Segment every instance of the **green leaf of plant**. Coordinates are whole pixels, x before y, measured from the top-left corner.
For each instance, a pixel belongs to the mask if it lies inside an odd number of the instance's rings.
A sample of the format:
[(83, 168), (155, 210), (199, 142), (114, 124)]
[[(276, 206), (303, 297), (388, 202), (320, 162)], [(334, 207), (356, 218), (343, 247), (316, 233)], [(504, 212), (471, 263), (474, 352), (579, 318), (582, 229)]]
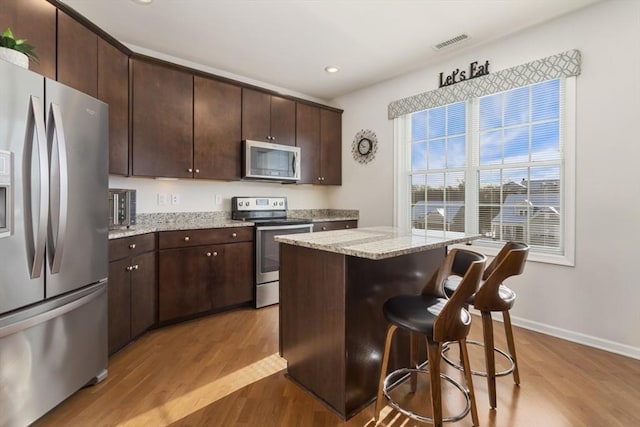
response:
[(7, 28), (2, 34), (3, 37), (14, 38), (13, 34), (10, 28)]

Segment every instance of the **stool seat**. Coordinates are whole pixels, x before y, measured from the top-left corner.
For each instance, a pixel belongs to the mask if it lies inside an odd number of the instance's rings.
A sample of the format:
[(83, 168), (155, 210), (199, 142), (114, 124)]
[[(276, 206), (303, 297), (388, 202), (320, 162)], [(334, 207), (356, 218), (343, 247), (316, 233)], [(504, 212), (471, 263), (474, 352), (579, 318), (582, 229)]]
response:
[[(497, 297), (501, 302), (499, 307), (488, 307), (488, 311), (500, 311), (512, 309), (516, 299), (516, 293), (505, 285), (501, 284), (498, 288), (498, 293)], [(445, 281), (444, 290), (445, 288), (445, 293), (449, 298), (455, 292), (460, 282), (460, 277), (451, 277)], [(466, 301), (469, 305), (473, 306), (475, 302), (475, 293)], [(482, 282), (480, 286), (482, 288)]]
[[(401, 295), (388, 299), (383, 306), (383, 313), (388, 321), (408, 330), (422, 334), (432, 336), (434, 323), (447, 301), (447, 299), (426, 295)], [(471, 320), (469, 313), (465, 310), (462, 315), (465, 316), (462, 323), (469, 324)]]

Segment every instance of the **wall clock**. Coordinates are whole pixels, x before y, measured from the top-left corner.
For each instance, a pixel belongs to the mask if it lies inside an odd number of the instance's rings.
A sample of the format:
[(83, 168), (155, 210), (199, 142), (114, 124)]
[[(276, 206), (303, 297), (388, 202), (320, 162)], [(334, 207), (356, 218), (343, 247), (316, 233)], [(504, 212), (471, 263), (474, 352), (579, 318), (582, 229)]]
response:
[(377, 151), (377, 136), (372, 130), (364, 129), (356, 133), (352, 145), (352, 153), (355, 160), (362, 164), (366, 164), (373, 160)]

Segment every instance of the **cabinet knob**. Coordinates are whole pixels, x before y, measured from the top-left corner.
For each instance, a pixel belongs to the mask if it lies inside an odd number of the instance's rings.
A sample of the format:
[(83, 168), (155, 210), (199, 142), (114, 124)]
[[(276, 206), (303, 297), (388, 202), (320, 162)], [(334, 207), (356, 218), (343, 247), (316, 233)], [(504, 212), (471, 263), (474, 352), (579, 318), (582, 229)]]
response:
[(351, 227), (348, 225), (346, 225), (345, 228), (348, 229)]
[(232, 233), (232, 237), (235, 237), (233, 238), (237, 237), (237, 233), (233, 232), (235, 233)]
[(212, 255), (212, 253), (211, 252), (207, 252), (206, 255), (207, 257), (211, 257)]
[(324, 225), (322, 228), (323, 231), (326, 231), (327, 229), (326, 225), (325, 227)]
[(131, 271), (134, 269), (133, 266), (127, 266), (125, 269), (125, 270), (130, 272)]
[(214, 251), (213, 254), (214, 258), (216, 256), (218, 256), (218, 252), (216, 251)]
[(188, 168), (190, 169), (187, 169), (189, 173), (193, 173), (193, 169), (192, 168)]
[(134, 243), (130, 244), (129, 247), (130, 249), (134, 249), (136, 248), (136, 244)]
[(133, 270), (138, 270), (139, 266), (137, 264), (133, 266), (132, 267)]
[(184, 236), (184, 241), (189, 241), (190, 239), (189, 235), (188, 237), (187, 235), (185, 238)]
[(321, 177), (317, 177), (317, 180), (320, 181), (323, 179)]
[(195, 169), (195, 173), (200, 173), (200, 170), (199, 169)]
[(207, 252), (206, 255), (208, 257), (215, 256), (213, 257), (218, 256), (218, 252), (216, 251), (212, 252)]

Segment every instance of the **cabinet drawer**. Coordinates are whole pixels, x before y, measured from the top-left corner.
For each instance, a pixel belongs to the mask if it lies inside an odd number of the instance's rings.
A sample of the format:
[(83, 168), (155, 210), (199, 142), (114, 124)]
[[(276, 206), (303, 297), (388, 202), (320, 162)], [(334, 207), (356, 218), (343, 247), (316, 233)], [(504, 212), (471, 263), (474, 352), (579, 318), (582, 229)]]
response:
[(159, 249), (176, 248), (203, 245), (230, 243), (244, 241), (252, 241), (254, 237), (254, 227), (238, 227), (195, 230), (188, 230), (161, 232), (159, 234)]
[(109, 241), (109, 260), (111, 261), (120, 259), (146, 252), (152, 251), (156, 249), (156, 241), (155, 232), (142, 235), (114, 239)]
[(357, 220), (344, 220), (342, 221), (337, 221), (315, 222), (313, 224), (313, 232), (317, 232), (344, 229), (357, 228)]

